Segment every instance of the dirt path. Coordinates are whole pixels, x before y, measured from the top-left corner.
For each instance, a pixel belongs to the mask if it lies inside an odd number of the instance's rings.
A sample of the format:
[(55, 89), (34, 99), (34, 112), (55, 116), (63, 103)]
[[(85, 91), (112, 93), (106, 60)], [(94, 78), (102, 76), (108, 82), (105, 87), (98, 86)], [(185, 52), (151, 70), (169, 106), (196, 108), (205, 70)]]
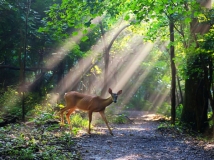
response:
[(128, 124), (114, 125), (113, 130), (114, 136), (111, 136), (105, 126), (94, 127), (94, 132), (91, 136), (84, 134), (77, 138), (77, 146), (79, 151), (82, 156), (83, 160), (133, 160), (150, 159), (154, 160), (158, 159), (165, 160), (179, 159), (180, 160), (184, 159), (193, 160), (201, 159), (208, 160), (214, 159), (214, 144), (211, 144), (200, 141), (187, 136), (170, 134), (166, 135), (157, 128), (160, 122), (156, 121), (151, 121), (150, 118), (154, 119), (155, 114), (151, 116), (143, 114), (145, 116), (137, 115), (131, 115), (133, 120), (134, 120), (134, 124)]

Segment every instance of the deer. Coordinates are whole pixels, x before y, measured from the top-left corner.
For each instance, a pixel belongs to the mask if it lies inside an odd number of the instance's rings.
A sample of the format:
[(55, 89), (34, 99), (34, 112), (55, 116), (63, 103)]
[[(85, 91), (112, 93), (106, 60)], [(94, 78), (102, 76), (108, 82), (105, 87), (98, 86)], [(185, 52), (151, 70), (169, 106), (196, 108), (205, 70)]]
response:
[(66, 116), (67, 123), (69, 124), (70, 128), (71, 131), (72, 129), (72, 127), (70, 123), (70, 115), (76, 110), (80, 110), (88, 112), (89, 123), (88, 130), (88, 134), (91, 134), (91, 129), (92, 113), (95, 112), (99, 112), (107, 127), (111, 135), (113, 136), (112, 130), (110, 128), (107, 120), (105, 115), (105, 111), (106, 107), (110, 105), (113, 101), (115, 103), (117, 102), (117, 98), (122, 92), (122, 90), (120, 90), (116, 93), (113, 93), (111, 88), (110, 87), (108, 91), (111, 96), (110, 97), (106, 99), (102, 98), (99, 96), (92, 96), (80, 93), (75, 91), (70, 91), (72, 92), (65, 93), (64, 98), (66, 103), (65, 107), (60, 110), (61, 121), (61, 125), (64, 125), (64, 112), (67, 111)]

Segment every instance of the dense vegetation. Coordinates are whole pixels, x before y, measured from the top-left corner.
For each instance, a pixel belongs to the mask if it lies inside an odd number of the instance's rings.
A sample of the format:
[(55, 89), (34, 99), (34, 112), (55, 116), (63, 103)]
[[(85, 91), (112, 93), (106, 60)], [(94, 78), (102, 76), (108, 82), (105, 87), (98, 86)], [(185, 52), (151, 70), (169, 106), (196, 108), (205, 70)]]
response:
[[(126, 110), (144, 110), (155, 111), (172, 117), (172, 123), (188, 124), (190, 128), (197, 132), (204, 132), (213, 127), (214, 121), (213, 112), (214, 108), (213, 75), (213, 53), (214, 49), (213, 10), (210, 3), (210, 9), (195, 1), (175, 0), (168, 1), (134, 0), (86, 0), (2, 0), (0, 6), (0, 93), (1, 125), (18, 120), (38, 122), (39, 118), (46, 117), (43, 122), (50, 119), (58, 119), (57, 110), (64, 106), (63, 96), (66, 91), (74, 90), (84, 93), (106, 96), (108, 86), (114, 90), (123, 89), (123, 94), (116, 105), (120, 108), (113, 107), (108, 111), (109, 115)], [(119, 117), (116, 121), (124, 122), (123, 118)]]

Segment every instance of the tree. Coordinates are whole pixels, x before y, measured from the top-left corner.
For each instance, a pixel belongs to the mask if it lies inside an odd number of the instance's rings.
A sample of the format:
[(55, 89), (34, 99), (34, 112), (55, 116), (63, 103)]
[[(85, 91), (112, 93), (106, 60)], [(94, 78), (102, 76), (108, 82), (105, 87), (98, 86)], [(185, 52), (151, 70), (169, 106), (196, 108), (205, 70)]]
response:
[(169, 23), (170, 37), (170, 44), (171, 42), (170, 50), (170, 54), (171, 70), (171, 77), (172, 75), (171, 82), (171, 118), (172, 124), (175, 124), (176, 112), (176, 71), (174, 59), (175, 55), (174, 51), (175, 53), (173, 42), (174, 44), (174, 22), (173, 18), (171, 18)]
[[(191, 39), (192, 44), (196, 44), (193, 46), (187, 46), (190, 48), (192, 47), (192, 50), (188, 50), (192, 53), (187, 57), (187, 68), (186, 68), (188, 76), (188, 79), (185, 80), (185, 100), (181, 118), (182, 122), (183, 122), (190, 125), (193, 130), (201, 132), (205, 131), (208, 127), (207, 113), (208, 111), (209, 90), (211, 89), (207, 82), (208, 82), (208, 70), (206, 66), (206, 59), (202, 53), (199, 51), (198, 53), (198, 48), (200, 48), (200, 43), (199, 45), (197, 34), (195, 30), (197, 26), (195, 24), (195, 20), (193, 20), (190, 26), (191, 31), (190, 32), (191, 37), (193, 37), (193, 39)], [(189, 5), (186, 5), (186, 9), (189, 10)]]

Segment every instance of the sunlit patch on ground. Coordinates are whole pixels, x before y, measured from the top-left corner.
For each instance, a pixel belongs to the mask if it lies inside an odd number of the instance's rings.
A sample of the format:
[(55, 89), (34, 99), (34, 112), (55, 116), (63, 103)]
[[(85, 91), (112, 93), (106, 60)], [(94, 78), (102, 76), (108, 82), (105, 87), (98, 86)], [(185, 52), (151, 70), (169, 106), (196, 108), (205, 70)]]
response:
[(208, 144), (203, 148), (206, 150), (211, 150), (212, 149), (213, 151), (214, 147), (214, 144)]
[[(122, 156), (122, 154), (120, 158), (116, 158), (115, 160), (135, 160), (142, 159), (142, 155), (144, 154), (132, 154), (130, 155)], [(146, 158), (145, 156), (144, 158)], [(148, 156), (147, 158), (149, 158)], [(118, 154), (118, 156), (119, 156), (119, 155)]]
[(156, 121), (164, 119), (165, 117), (161, 115), (157, 114), (148, 114), (141, 117), (146, 121)]

